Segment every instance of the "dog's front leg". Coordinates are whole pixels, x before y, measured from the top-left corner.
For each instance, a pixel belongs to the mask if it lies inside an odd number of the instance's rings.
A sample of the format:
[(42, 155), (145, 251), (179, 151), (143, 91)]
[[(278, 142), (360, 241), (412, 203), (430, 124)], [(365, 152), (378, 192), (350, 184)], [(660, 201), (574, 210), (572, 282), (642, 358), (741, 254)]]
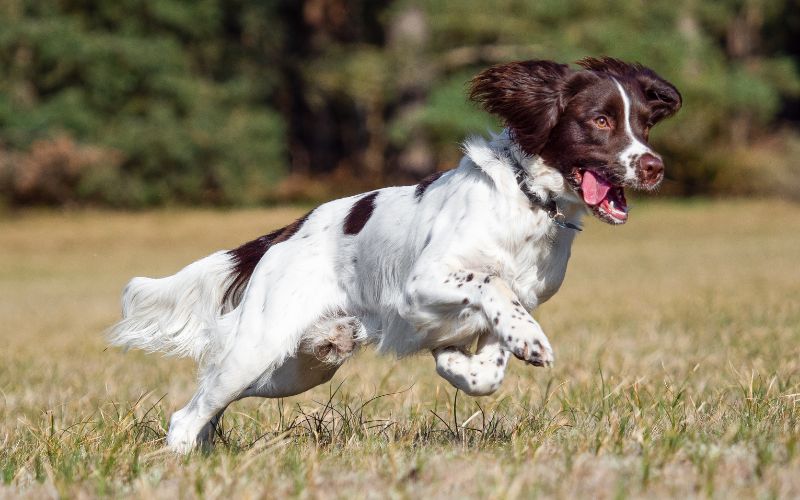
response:
[(539, 325), (521, 305), (518, 298), (507, 284), (499, 278), (483, 273), (462, 270), (442, 273), (433, 272), (427, 267), (414, 269), (404, 291), (404, 305), (400, 312), (404, 318), (420, 329), (440, 327), (443, 322), (458, 316), (465, 310), (477, 310), (483, 313), (490, 331), (497, 339), (500, 345), (518, 358), (536, 366), (550, 366), (554, 359), (551, 347), (547, 338)]
[(457, 388), (472, 396), (479, 396), (488, 395), (496, 391), (500, 386), (503, 380), (509, 356), (508, 351), (502, 347), (497, 336), (488, 333), (480, 337), (475, 354), (469, 353), (465, 349), (453, 346), (433, 350), (437, 373)]

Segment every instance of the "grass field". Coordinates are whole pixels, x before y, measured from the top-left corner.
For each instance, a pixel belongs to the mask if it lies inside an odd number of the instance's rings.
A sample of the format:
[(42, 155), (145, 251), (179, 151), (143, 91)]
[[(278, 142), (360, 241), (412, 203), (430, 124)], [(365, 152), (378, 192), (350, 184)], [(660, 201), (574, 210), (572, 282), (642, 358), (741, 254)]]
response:
[(117, 319), (120, 287), (133, 275), (165, 275), (216, 249), (229, 247), (291, 220), (301, 209), (237, 211), (169, 211), (135, 214), (93, 212), (5, 214), (0, 225), (0, 497), (32, 496), (242, 497), (487, 497), (491, 498), (570, 497), (799, 497), (800, 485), (800, 206), (771, 202), (692, 202), (641, 203), (625, 227), (613, 228), (591, 221), (576, 242), (566, 281), (560, 293), (535, 313), (551, 340), (557, 357), (555, 369), (537, 369), (513, 363), (503, 387), (493, 396), (476, 400), (459, 394), (435, 374), (432, 357), (424, 355), (400, 361), (377, 357), (367, 348), (326, 384), (300, 397), (283, 400), (250, 400), (233, 404), (222, 423), (223, 440), (212, 453), (177, 457), (162, 450), (169, 414), (184, 404), (194, 388), (194, 367), (190, 362), (104, 348), (103, 330)]

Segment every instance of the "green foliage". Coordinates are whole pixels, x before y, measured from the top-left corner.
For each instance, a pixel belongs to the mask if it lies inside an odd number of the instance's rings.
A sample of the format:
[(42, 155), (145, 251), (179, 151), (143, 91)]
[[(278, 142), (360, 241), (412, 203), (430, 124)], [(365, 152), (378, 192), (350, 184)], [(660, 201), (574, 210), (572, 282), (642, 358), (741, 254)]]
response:
[(473, 74), (464, 72), (446, 78), (433, 88), (427, 100), (426, 105), (404, 119), (397, 120), (392, 131), (392, 139), (399, 144), (403, 144), (414, 131), (421, 128), (429, 134), (432, 140), (443, 148), (456, 144), (459, 139), (472, 134), (485, 134), (489, 131), (499, 129), (502, 125), (495, 119), (465, 100), (467, 83)]
[[(5, 0), (0, 7), (0, 196), (16, 203), (53, 203), (88, 202), (123, 206), (142, 206), (171, 203), (238, 204), (260, 202), (275, 196), (277, 183), (289, 172), (323, 174), (336, 170), (379, 183), (404, 180), (441, 166), (451, 166), (459, 154), (458, 144), (465, 136), (501, 126), (466, 99), (466, 83), (482, 67), (507, 60), (541, 58), (570, 62), (589, 55), (607, 55), (645, 63), (677, 85), (684, 97), (684, 111), (654, 131), (654, 144), (670, 161), (668, 191), (685, 194), (749, 190), (731, 186), (723, 151), (763, 144), (771, 137), (780, 139), (776, 150), (793, 150), (800, 113), (799, 43), (800, 17), (792, 0), (727, 0), (703, 3), (693, 0), (497, 0), (490, 7), (482, 0), (422, 0), (261, 2), (254, 0), (116, 0)], [(32, 185), (27, 170), (54, 172), (74, 168), (58, 176), (60, 184)], [(407, 151), (414, 151), (412, 164), (405, 161)]]
[[(33, 142), (66, 133), (77, 141), (117, 152), (120, 159), (115, 165), (99, 165), (84, 172), (77, 183), (73, 201), (86, 200), (115, 205), (140, 206), (176, 201), (186, 203), (245, 203), (262, 199), (271, 185), (286, 172), (284, 121), (265, 100), (276, 78), (254, 78), (265, 70), (254, 71), (235, 52), (227, 35), (222, 2), (210, 1), (188, 4), (184, 2), (61, 2), (54, 6), (22, 1), (0, 18), (0, 144), (11, 150), (27, 151)], [(66, 200), (46, 198), (32, 201), (61, 203)]]

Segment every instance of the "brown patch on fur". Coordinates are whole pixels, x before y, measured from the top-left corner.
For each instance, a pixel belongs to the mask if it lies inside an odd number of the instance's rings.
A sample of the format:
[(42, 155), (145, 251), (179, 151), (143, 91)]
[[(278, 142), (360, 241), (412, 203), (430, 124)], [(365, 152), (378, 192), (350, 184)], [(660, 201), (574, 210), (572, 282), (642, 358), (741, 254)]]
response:
[(376, 191), (361, 198), (354, 203), (344, 221), (343, 230), (346, 235), (354, 235), (359, 233), (367, 223), (373, 212), (375, 207), (374, 202), (379, 192)]
[(292, 223), (284, 227), (246, 243), (228, 252), (233, 262), (233, 268), (231, 272), (232, 280), (225, 291), (222, 302), (223, 307), (235, 308), (241, 302), (241, 296), (257, 264), (268, 250), (276, 244), (286, 241), (299, 231), (303, 224), (313, 212), (312, 210)]
[(436, 172), (426, 177), (419, 182), (416, 187), (414, 195), (417, 200), (421, 200), (429, 186), (439, 179), (445, 172), (441, 171), (442, 172)]

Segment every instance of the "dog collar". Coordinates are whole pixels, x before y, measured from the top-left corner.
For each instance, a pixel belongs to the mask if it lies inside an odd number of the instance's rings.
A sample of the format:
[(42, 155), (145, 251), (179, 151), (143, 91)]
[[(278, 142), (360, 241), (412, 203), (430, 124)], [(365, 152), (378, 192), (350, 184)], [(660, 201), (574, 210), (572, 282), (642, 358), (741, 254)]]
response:
[(582, 228), (566, 220), (565, 216), (561, 213), (555, 200), (551, 198), (546, 202), (537, 194), (531, 191), (527, 181), (530, 177), (521, 164), (509, 153), (509, 158), (511, 158), (515, 176), (518, 185), (523, 194), (528, 198), (532, 208), (536, 207), (544, 210), (556, 226), (567, 229), (571, 229), (582, 232)]

